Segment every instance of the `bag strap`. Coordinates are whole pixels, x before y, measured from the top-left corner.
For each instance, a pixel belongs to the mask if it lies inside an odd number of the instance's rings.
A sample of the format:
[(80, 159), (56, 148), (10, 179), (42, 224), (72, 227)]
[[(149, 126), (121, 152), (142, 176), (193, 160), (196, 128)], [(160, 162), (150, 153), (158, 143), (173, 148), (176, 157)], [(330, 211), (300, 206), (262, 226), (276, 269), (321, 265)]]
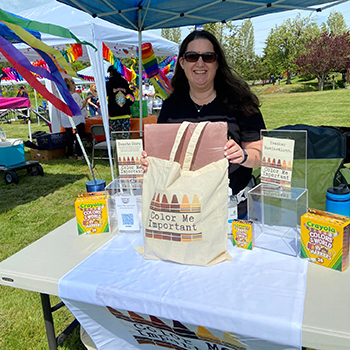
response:
[(199, 139), (205, 127), (209, 122), (205, 122), (200, 122), (195, 129), (192, 135), (187, 148), (184, 160), (183, 166), (183, 170), (187, 171), (190, 170), (191, 164), (192, 164), (193, 156), (197, 146), (198, 142)]
[(171, 152), (169, 159), (170, 161), (174, 161), (179, 146), (183, 136), (186, 130), (190, 123), (185, 121), (180, 126), (177, 132), (177, 134)]

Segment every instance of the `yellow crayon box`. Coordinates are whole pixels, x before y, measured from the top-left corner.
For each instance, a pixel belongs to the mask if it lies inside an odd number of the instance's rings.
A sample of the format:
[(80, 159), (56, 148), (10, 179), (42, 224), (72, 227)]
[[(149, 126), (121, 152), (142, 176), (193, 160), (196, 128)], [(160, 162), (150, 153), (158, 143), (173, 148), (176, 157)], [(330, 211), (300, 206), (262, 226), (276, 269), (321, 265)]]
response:
[(79, 194), (75, 201), (75, 207), (78, 229), (78, 234), (95, 234), (104, 233), (109, 231), (107, 208), (105, 192), (96, 192), (92, 193), (87, 193)]
[(251, 250), (254, 248), (255, 244), (255, 240), (253, 228), (253, 223), (254, 222), (245, 220), (236, 219), (232, 221), (232, 225), (233, 245), (234, 245), (241, 248)]
[(309, 209), (308, 213), (301, 216), (301, 257), (317, 264), (337, 270), (342, 271), (346, 270), (349, 265), (349, 244), (350, 222), (349, 217), (312, 209)]

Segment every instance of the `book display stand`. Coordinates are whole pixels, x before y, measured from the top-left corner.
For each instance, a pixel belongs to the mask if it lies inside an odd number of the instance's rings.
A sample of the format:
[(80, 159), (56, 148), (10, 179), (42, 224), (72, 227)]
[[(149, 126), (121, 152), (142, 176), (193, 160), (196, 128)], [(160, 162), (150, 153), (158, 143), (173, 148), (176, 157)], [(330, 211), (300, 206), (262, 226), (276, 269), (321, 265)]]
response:
[(266, 130), (262, 130), (261, 135), (263, 142), (261, 173), (261, 183), (248, 192), (248, 219), (254, 222), (255, 246), (293, 256), (300, 256), (300, 217), (307, 212), (308, 204), (308, 195), (306, 187), (307, 173), (306, 169), (307, 163), (307, 131)]

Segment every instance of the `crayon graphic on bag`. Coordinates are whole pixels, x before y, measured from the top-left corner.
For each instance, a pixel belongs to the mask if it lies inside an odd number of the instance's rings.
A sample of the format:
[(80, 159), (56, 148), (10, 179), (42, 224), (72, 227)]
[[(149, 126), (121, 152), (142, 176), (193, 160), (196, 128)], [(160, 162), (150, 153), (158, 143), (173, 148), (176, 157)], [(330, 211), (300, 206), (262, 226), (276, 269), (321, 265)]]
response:
[(173, 235), (169, 232), (163, 232), (162, 237), (163, 240), (168, 240), (170, 241), (171, 239), (171, 235)]
[(171, 201), (170, 207), (170, 211), (173, 212), (180, 212), (180, 205), (178, 201), (177, 195), (175, 194), (174, 194)]
[(184, 242), (191, 242), (192, 240), (192, 235), (190, 234), (181, 234), (181, 241)]
[(156, 326), (154, 327), (159, 328), (167, 331), (172, 332), (172, 331), (171, 327), (170, 327), (159, 319), (156, 317), (151, 315), (149, 316), (152, 322), (152, 326)]
[(153, 238), (153, 231), (148, 229), (145, 229), (145, 233), (146, 237), (151, 238)]
[(175, 320), (173, 320), (173, 331), (178, 335), (182, 337), (196, 339), (198, 339), (197, 334), (192, 331), (185, 326), (180, 322)]
[(187, 195), (185, 195), (187, 194), (183, 195), (183, 197), (182, 201), (180, 205), (180, 211), (183, 212), (190, 212), (190, 205)]
[(191, 212), (195, 212), (197, 213), (201, 212), (201, 205), (199, 201), (198, 196), (195, 194), (194, 194), (191, 206)]
[(172, 233), (171, 237), (172, 239), (172, 241), (181, 242), (181, 234), (177, 233)]
[(126, 159), (127, 158), (123, 157), (122, 165), (125, 165), (126, 163)]
[(155, 204), (156, 194), (155, 192), (154, 194), (150, 204), (150, 209), (156, 210)]
[(160, 239), (161, 241), (162, 237), (162, 233), (164, 232), (158, 231), (153, 231), (154, 237), (156, 239)]
[(170, 210), (170, 203), (169, 205), (168, 200), (166, 194), (163, 194), (161, 205), (161, 210), (167, 212), (171, 211)]
[(192, 237), (192, 241), (201, 241), (202, 239), (202, 233), (195, 233), (197, 234), (193, 234)]
[(159, 192), (156, 198), (154, 206), (155, 206), (155, 210), (160, 211), (161, 209), (160, 197), (160, 193)]
[(216, 343), (221, 344), (221, 343), (220, 339), (214, 336), (209, 330), (202, 326), (197, 326), (197, 334), (199, 339)]

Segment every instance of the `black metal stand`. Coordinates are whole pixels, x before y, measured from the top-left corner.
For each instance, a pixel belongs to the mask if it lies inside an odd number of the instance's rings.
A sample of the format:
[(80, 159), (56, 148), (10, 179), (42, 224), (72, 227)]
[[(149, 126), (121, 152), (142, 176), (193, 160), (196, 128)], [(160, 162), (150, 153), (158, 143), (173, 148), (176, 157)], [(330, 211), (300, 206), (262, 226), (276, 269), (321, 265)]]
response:
[(52, 314), (59, 309), (66, 305), (62, 302), (61, 302), (51, 308), (50, 296), (47, 294), (40, 293), (43, 312), (44, 318), (47, 337), (49, 348), (49, 350), (57, 350), (57, 348), (67, 337), (79, 324), (79, 323), (76, 319), (61, 333), (56, 337), (54, 328), (54, 324)]

